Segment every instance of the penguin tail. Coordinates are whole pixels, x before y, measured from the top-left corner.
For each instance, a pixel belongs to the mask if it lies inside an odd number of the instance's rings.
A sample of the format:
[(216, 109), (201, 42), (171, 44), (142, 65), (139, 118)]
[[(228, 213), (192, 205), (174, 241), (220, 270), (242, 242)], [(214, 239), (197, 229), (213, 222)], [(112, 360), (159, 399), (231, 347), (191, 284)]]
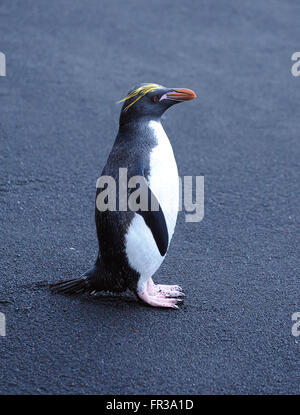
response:
[(106, 270), (104, 265), (99, 256), (94, 266), (78, 278), (71, 279), (57, 282), (49, 285), (50, 290), (54, 293), (58, 293), (72, 295), (81, 294), (86, 292), (90, 293), (94, 291), (98, 292), (102, 291), (121, 292), (125, 291), (128, 288), (125, 280), (121, 278), (115, 278), (111, 273)]
[(50, 290), (54, 293), (59, 293), (71, 295), (77, 294), (81, 294), (88, 291), (91, 291), (93, 286), (93, 282), (95, 278), (97, 268), (95, 264), (95, 266), (87, 271), (78, 278), (60, 281), (49, 285)]
[(61, 281), (56, 283), (50, 284), (49, 285), (50, 290), (54, 293), (59, 293), (72, 295), (76, 294), (80, 294), (85, 292), (90, 289), (87, 277), (81, 277), (83, 278), (68, 279), (70, 280)]

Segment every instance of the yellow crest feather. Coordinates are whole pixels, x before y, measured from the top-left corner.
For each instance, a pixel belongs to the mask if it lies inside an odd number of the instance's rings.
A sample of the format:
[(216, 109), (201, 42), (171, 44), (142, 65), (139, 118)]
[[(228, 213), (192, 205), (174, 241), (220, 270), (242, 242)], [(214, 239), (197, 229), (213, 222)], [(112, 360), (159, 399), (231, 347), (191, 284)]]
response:
[(151, 91), (161, 88), (161, 86), (157, 84), (153, 83), (148, 83), (150, 84), (144, 84), (138, 88), (137, 88), (131, 92), (128, 96), (118, 101), (119, 103), (130, 99), (136, 96), (138, 97), (132, 102), (124, 108), (124, 112), (125, 111), (130, 107), (133, 105), (140, 99), (144, 96)]

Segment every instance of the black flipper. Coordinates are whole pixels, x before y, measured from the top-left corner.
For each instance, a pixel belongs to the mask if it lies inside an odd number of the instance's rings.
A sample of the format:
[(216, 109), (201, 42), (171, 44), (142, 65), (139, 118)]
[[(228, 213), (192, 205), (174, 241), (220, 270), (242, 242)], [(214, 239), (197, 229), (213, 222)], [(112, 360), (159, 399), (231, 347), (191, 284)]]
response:
[[(154, 239), (162, 257), (166, 254), (168, 247), (169, 239), (167, 226), (164, 214), (158, 200), (150, 188), (144, 176), (145, 181), (148, 191), (148, 199), (147, 197), (148, 206), (142, 209), (139, 209), (135, 212), (143, 217), (144, 221), (151, 231)], [(133, 188), (131, 192), (134, 190)]]
[(145, 222), (151, 231), (157, 246), (162, 257), (166, 254), (168, 247), (168, 231), (165, 218), (161, 207), (155, 196), (148, 186), (148, 205), (152, 198), (158, 206), (158, 211), (152, 211), (150, 205), (148, 210), (149, 211), (144, 211), (140, 210), (136, 212), (143, 217)]

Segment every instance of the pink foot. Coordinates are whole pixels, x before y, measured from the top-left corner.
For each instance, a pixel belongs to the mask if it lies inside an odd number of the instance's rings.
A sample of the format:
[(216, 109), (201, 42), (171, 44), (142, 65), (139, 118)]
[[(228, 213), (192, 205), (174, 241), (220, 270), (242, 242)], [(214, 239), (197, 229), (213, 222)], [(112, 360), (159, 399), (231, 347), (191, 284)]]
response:
[(138, 297), (148, 304), (155, 307), (160, 307), (173, 308), (178, 309), (178, 304), (182, 303), (182, 300), (175, 298), (169, 298), (174, 297), (185, 295), (179, 290), (181, 288), (177, 286), (169, 286), (165, 285), (163, 286), (155, 285), (151, 277), (149, 280), (147, 281), (145, 289), (142, 291), (137, 292)]

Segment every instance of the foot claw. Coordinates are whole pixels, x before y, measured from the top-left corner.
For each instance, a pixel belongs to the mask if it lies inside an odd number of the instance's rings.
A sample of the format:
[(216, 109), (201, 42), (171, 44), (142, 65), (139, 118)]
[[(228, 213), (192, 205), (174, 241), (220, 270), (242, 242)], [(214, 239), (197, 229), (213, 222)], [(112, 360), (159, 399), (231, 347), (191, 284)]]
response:
[(178, 297), (185, 297), (185, 294), (183, 292), (177, 291), (169, 291), (171, 292), (166, 292), (165, 295), (167, 298)]

